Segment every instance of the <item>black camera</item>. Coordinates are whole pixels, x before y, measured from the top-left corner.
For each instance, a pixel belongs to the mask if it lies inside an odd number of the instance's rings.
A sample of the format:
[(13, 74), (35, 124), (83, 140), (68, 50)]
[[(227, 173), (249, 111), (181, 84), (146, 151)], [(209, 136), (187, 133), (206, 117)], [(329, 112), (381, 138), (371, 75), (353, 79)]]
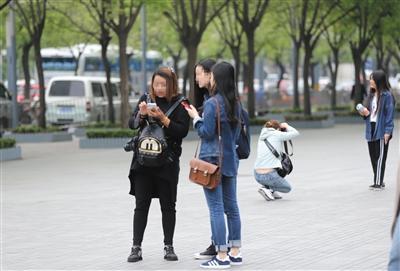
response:
[(134, 137), (126, 143), (123, 147), (126, 152), (134, 151), (136, 147), (137, 137), (136, 135), (135, 137)]

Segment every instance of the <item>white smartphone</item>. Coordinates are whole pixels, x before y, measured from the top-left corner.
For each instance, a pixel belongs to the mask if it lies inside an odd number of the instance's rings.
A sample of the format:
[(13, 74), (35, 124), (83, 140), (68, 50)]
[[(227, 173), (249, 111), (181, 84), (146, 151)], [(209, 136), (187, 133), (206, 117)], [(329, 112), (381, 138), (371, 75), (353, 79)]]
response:
[(147, 103), (147, 108), (150, 109), (157, 107), (157, 104), (155, 103)]

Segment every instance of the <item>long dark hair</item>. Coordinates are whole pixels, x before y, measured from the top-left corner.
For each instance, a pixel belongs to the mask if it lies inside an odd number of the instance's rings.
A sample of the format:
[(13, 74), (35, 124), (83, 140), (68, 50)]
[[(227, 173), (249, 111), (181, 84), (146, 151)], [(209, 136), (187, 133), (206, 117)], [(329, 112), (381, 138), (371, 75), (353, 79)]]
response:
[(204, 96), (205, 94), (209, 95), (209, 91), (206, 87), (200, 88), (195, 79), (196, 79), (196, 73), (195, 71), (198, 66), (202, 67), (205, 72), (210, 73), (213, 66), (215, 65), (216, 61), (212, 59), (203, 59), (196, 64), (194, 68), (194, 103), (193, 101), (194, 106), (198, 109), (203, 105), (204, 100)]
[(371, 100), (372, 100), (375, 93), (377, 93), (377, 112), (379, 111), (380, 107), (380, 95), (381, 93), (386, 91), (390, 92), (391, 90), (390, 84), (387, 77), (386, 73), (382, 70), (377, 70), (373, 72), (372, 72), (370, 76), (370, 78), (374, 80), (376, 87), (377, 88), (371, 88), (370, 91), (368, 104), (370, 104)]
[(235, 114), (237, 105), (237, 100), (235, 78), (235, 68), (229, 63), (224, 61), (215, 65), (212, 69), (215, 85), (213, 91), (214, 96), (217, 92), (224, 98), (227, 115), (231, 125), (235, 124), (238, 121)]

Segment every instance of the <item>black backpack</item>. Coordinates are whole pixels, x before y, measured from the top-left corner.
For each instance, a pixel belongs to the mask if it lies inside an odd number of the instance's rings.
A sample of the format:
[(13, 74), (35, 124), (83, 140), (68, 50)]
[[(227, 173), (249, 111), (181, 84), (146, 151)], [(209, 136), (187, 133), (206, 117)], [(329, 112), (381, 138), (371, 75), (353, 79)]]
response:
[[(152, 167), (159, 167), (173, 160), (168, 148), (167, 139), (165, 136), (164, 129), (156, 122), (148, 122), (148, 123), (141, 131), (139, 136), (137, 140), (136, 159), (139, 164), (143, 166)], [(182, 96), (171, 106), (165, 114), (168, 117), (177, 107), (185, 98)]]
[(239, 102), (240, 107), (239, 110), (240, 114), (239, 118), (240, 124), (240, 134), (238, 139), (236, 143), (237, 147), (236, 151), (239, 159), (246, 159), (249, 157), (250, 153), (250, 122), (248, 112), (244, 109), (240, 103)]

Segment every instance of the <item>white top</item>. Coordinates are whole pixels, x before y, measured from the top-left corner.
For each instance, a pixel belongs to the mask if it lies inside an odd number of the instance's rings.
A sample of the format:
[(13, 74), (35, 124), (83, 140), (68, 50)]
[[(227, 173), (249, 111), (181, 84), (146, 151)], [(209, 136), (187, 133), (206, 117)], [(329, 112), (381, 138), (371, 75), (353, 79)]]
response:
[(374, 95), (372, 100), (371, 103), (371, 111), (370, 122), (376, 122), (377, 120), (377, 95)]
[(280, 158), (275, 157), (264, 141), (265, 138), (267, 138), (269, 142), (276, 149), (278, 153), (281, 153), (284, 149), (283, 145), (283, 141), (289, 140), (299, 135), (299, 132), (294, 128), (288, 125), (287, 131), (285, 132), (280, 131), (273, 128), (262, 128), (258, 141), (257, 153), (257, 157), (255, 162), (254, 169), (258, 169), (275, 168), (281, 167), (281, 163)]

